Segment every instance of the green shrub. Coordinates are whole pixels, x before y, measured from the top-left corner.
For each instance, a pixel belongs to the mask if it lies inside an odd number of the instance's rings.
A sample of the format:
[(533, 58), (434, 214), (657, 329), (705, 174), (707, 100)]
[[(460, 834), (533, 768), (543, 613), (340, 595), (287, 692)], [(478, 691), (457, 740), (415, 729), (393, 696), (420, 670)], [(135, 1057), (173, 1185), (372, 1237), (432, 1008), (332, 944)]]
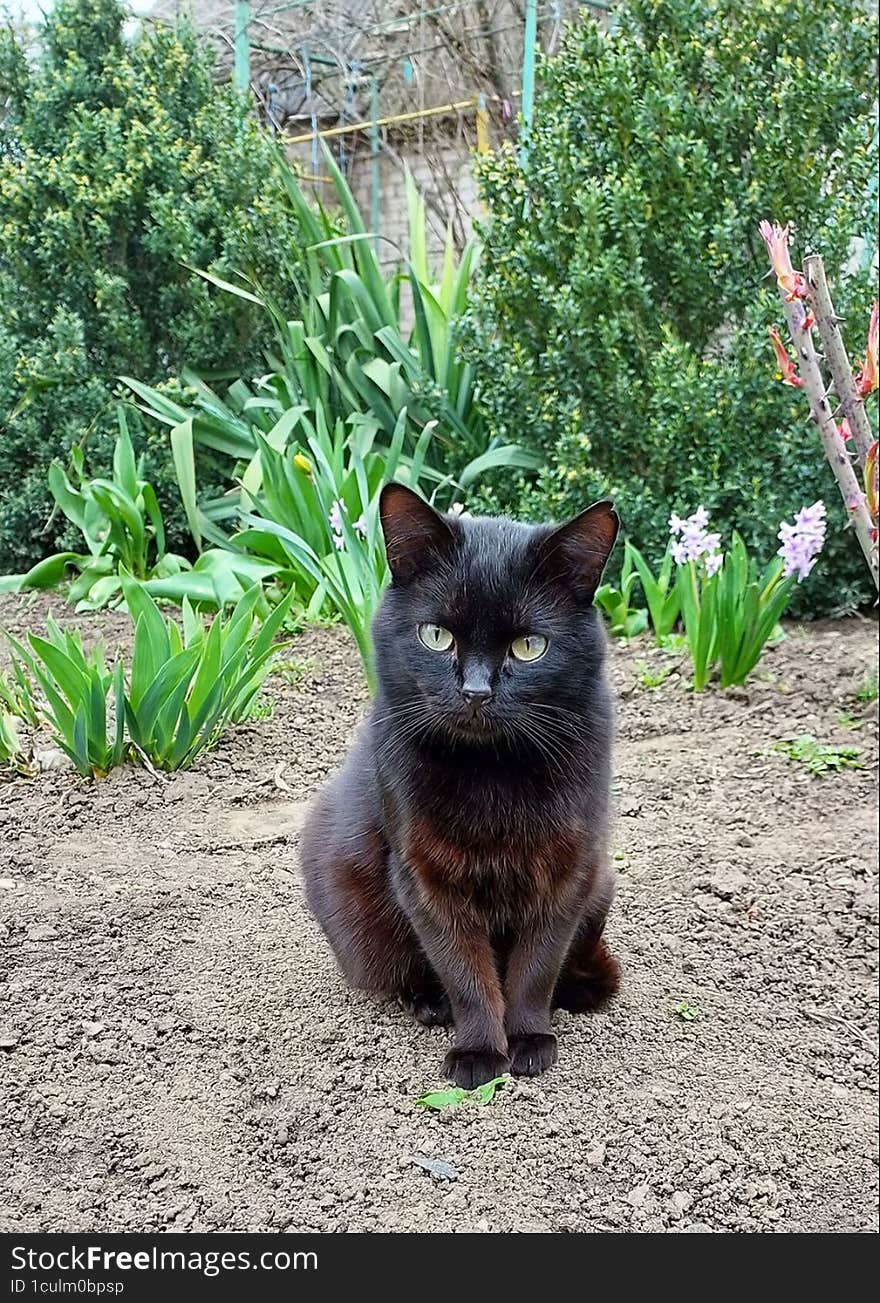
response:
[[(475, 395), (476, 371), (458, 358), (454, 343), (457, 324), (465, 308), (475, 249), (470, 243), (457, 261), (449, 235), (440, 272), (428, 265), (426, 205), (407, 174), (409, 220), (406, 270), (383, 271), (352, 192), (327, 148), (324, 163), (334, 183), (344, 234), (339, 235), (324, 211), (313, 208), (290, 169), (283, 172), (292, 212), (296, 215), (306, 274), (294, 295), (285, 300), (274, 284), (265, 287), (247, 276), (216, 283), (234, 299), (262, 308), (274, 331), (269, 373), (237, 375), (214, 387), (189, 369), (183, 371), (177, 397), (130, 376), (125, 381), (151, 420), (170, 426), (180, 492), (194, 539), (225, 542), (219, 523), (236, 518), (243, 497), (261, 488), (263, 448), (295, 455), (297, 437), (306, 451), (305, 431), (344, 422), (353, 429), (369, 425), (376, 431), (376, 453), (391, 447), (403, 420), (404, 452), (410, 453), (431, 432), (421, 458), (440, 492), (452, 496), (492, 468), (537, 468), (541, 458), (498, 440), (489, 440)], [(220, 496), (202, 481), (206, 449), (226, 476), (229, 490)], [(410, 329), (403, 324), (401, 284), (411, 292), (415, 321)]]
[[(122, 34), (126, 14), (118, 0), (60, 0), (43, 26), (40, 59), (29, 58), (10, 29), (0, 33), (0, 323), (0, 571), (19, 570), (73, 539), (60, 512), (43, 533), (52, 505), (46, 478), (49, 463), (86, 438), (93, 471), (109, 470), (115, 429), (114, 392), (118, 375), (130, 372), (156, 384), (185, 366), (230, 368), (257, 364), (270, 333), (264, 313), (218, 292), (190, 272), (187, 263), (229, 276), (233, 268), (259, 276), (270, 272), (280, 294), (295, 280), (296, 225), (284, 195), (275, 144), (256, 124), (245, 98), (214, 84), (211, 56), (186, 24), (172, 29), (151, 25), (131, 40)], [(187, 537), (166, 441), (140, 437), (148, 456), (144, 474), (157, 488), (173, 548)]]
[(588, 19), (569, 28), (558, 54), (543, 63), (541, 93), (525, 165), (507, 149), (485, 157), (479, 171), (490, 212), (472, 302), (462, 333), (463, 354), (480, 369), (480, 398), (493, 436), (542, 451), (546, 464), (538, 480), (498, 481), (485, 502), (536, 516), (575, 512), (595, 496), (614, 495), (632, 539), (652, 556), (666, 549), (668, 514), (703, 502), (723, 530), (737, 529), (749, 547), (766, 551), (779, 519), (821, 496), (830, 506), (830, 540), (801, 610), (835, 611), (870, 597), (857, 547), (842, 527), (834, 486), (798, 395), (776, 383), (766, 328), (780, 316), (776, 294), (761, 289), (767, 262), (756, 231), (761, 217), (797, 221), (798, 254), (816, 247), (834, 273), (854, 355), (862, 348), (871, 280), (867, 267), (842, 275), (856, 238), (873, 229), (868, 187), (876, 161), (876, 133), (872, 124), (874, 23), (867, 11), (844, 0), (753, 0), (623, 0), (609, 35)]

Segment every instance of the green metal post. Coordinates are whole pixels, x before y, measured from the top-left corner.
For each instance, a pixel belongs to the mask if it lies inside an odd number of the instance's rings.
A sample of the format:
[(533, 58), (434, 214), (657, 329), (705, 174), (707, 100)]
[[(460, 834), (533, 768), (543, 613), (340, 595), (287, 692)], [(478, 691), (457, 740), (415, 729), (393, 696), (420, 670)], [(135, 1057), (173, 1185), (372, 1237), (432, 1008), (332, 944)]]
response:
[(520, 148), (520, 160), (524, 165), (528, 154), (528, 138), (532, 123), (534, 110), (536, 45), (537, 45), (537, 0), (526, 0), (522, 82), (522, 102), (523, 136)]
[(249, 89), (250, 81), (250, 46), (249, 41), (250, 7), (249, 0), (235, 0), (235, 39), (234, 43), (235, 59), (234, 69), (235, 75), (235, 83), (238, 89), (245, 92)]
[(377, 256), (379, 249), (380, 221), (380, 196), (381, 184), (380, 161), (380, 130), (378, 125), (379, 113), (379, 86), (378, 79), (375, 75), (372, 79), (371, 92), (371, 116), (372, 120), (371, 133), (372, 167), (372, 221), (374, 236), (374, 246)]

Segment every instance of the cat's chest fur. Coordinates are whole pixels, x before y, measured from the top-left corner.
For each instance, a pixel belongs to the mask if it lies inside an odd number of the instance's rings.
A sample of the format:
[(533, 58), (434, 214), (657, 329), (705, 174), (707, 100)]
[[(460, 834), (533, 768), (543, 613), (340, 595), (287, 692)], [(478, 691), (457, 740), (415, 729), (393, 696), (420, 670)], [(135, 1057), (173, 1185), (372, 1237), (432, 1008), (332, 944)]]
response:
[(404, 783), (397, 783), (385, 802), (388, 841), (427, 894), (468, 901), (472, 907), (500, 916), (523, 917), (541, 910), (583, 872), (589, 857), (587, 822), (572, 790), (538, 786), (528, 778), (495, 768), (487, 757), (484, 767), (462, 773), (453, 762), (424, 764), (411, 769)]

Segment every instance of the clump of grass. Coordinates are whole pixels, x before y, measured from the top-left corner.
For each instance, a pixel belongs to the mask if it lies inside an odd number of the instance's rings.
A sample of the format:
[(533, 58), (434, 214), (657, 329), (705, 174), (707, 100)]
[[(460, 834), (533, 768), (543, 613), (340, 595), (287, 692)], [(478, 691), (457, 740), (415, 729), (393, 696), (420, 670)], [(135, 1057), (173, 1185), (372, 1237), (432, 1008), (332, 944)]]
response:
[(249, 720), (263, 721), (273, 718), (275, 707), (275, 702), (270, 698), (261, 695), (259, 698), (255, 699), (242, 718)]
[(78, 632), (61, 629), (51, 616), (47, 621), (47, 638), (28, 633), (29, 648), (9, 635), (16, 675), (25, 678), (29, 672), (45, 697), (44, 715), (57, 743), (84, 776), (104, 777), (110, 770), (121, 764), (124, 756), (125, 690), (123, 664), (118, 658), (110, 669), (105, 662), (103, 649), (100, 645), (87, 652)]
[(317, 663), (314, 657), (300, 658), (277, 658), (273, 668), (273, 677), (277, 677), (295, 689), (301, 689), (317, 671)]
[(684, 634), (676, 633), (669, 633), (660, 636), (657, 641), (658, 648), (663, 652), (669, 655), (683, 655), (687, 650), (687, 639)]
[(781, 740), (773, 745), (772, 750), (786, 756), (790, 761), (803, 767), (813, 776), (820, 777), (832, 772), (836, 773), (846, 769), (861, 769), (865, 767), (859, 748), (851, 746), (836, 746), (820, 743), (808, 733), (792, 739)]
[(866, 675), (857, 689), (854, 694), (856, 700), (862, 702), (872, 702), (878, 699), (878, 674), (876, 671), (871, 674)]
[(854, 715), (845, 710), (840, 710), (837, 715), (837, 721), (839, 726), (846, 729), (855, 731), (862, 728), (864, 724), (864, 719)]
[(440, 1111), (446, 1108), (457, 1107), (467, 1101), (472, 1101), (481, 1106), (489, 1104), (493, 1099), (497, 1091), (507, 1084), (508, 1080), (507, 1076), (500, 1076), (469, 1091), (459, 1087), (452, 1087), (445, 1090), (429, 1093), (419, 1098), (416, 1102), (418, 1106), (431, 1110)]
[(675, 667), (671, 665), (662, 665), (653, 669), (646, 661), (640, 660), (635, 663), (638, 683), (647, 689), (654, 690), (660, 687), (672, 673)]

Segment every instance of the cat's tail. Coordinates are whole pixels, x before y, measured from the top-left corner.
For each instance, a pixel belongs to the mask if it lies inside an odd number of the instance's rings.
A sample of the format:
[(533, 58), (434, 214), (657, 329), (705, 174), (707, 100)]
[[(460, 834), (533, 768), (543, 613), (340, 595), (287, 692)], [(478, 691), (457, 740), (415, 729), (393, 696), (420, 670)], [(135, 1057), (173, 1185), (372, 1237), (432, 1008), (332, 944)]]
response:
[(590, 940), (589, 946), (579, 945), (576, 937), (556, 986), (553, 1005), (575, 1013), (593, 1012), (605, 1005), (619, 990), (621, 976), (620, 963), (610, 954), (604, 939)]

